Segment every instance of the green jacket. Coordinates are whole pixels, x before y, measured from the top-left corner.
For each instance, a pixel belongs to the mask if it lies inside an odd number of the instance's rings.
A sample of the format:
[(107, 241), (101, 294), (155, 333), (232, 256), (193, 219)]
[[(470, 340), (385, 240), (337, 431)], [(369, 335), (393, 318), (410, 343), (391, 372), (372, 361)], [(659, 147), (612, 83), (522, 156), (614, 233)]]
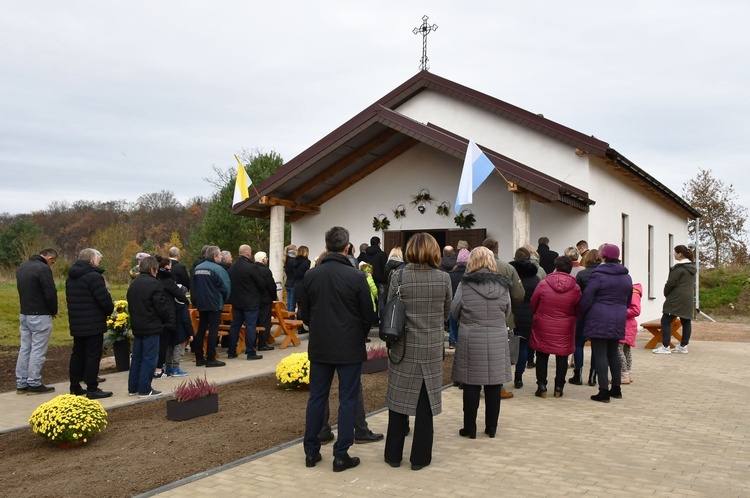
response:
[(694, 262), (688, 262), (686, 263), (677, 263), (671, 269), (664, 290), (665, 301), (663, 307), (663, 313), (687, 319), (692, 319), (694, 314), (695, 282), (696, 266)]

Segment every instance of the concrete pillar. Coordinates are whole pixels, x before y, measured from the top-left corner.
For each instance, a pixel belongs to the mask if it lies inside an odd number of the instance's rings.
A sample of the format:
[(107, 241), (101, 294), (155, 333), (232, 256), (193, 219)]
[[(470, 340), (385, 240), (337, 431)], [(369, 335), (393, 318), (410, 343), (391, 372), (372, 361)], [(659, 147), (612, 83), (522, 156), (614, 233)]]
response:
[(285, 206), (276, 205), (271, 207), (270, 217), (269, 267), (272, 272), (277, 288), (277, 299), (281, 301), (283, 294), (283, 266), (284, 244), (284, 234)]
[(516, 249), (530, 243), (530, 195), (526, 193), (513, 192), (513, 241), (514, 245), (512, 250), (514, 253)]

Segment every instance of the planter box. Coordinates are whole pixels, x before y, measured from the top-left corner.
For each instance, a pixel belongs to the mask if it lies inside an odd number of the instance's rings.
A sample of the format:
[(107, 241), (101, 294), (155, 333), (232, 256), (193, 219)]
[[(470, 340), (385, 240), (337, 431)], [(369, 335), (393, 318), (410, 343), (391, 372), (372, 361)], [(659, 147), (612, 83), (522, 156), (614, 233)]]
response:
[(388, 367), (388, 357), (380, 357), (382, 358), (377, 358), (364, 362), (362, 366), (362, 374), (367, 374), (374, 373), (386, 370)]
[(188, 401), (177, 401), (173, 399), (167, 400), (167, 419), (175, 421), (182, 421), (209, 414), (218, 412), (218, 392), (211, 395)]

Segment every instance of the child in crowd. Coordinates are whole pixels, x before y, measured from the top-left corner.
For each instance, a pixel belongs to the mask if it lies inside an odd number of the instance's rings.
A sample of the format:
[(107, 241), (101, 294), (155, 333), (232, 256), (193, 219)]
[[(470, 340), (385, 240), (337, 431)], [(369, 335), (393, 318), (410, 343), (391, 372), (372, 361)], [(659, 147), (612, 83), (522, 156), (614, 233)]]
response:
[(641, 304), (642, 286), (638, 282), (633, 285), (633, 293), (630, 306), (627, 311), (627, 315), (625, 331), (625, 338), (619, 343), (619, 354), (622, 366), (621, 379), (621, 384), (629, 384), (633, 381), (632, 374), (632, 357), (631, 348), (635, 347), (638, 325), (636, 319), (641, 313)]
[(376, 303), (378, 294), (377, 287), (374, 281), (372, 274), (373, 270), (372, 265), (364, 261), (359, 263), (359, 269), (366, 274), (367, 281), (370, 288), (372, 301), (374, 311), (376, 308)]

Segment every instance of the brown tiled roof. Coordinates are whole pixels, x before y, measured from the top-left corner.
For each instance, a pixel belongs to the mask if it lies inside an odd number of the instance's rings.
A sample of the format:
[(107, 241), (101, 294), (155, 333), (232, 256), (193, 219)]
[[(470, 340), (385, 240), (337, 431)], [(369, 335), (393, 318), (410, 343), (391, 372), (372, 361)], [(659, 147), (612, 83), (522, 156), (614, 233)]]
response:
[[(617, 153), (604, 142), (507, 103), (435, 75), (426, 71), (422, 71), (355, 116), (285, 164), (273, 175), (259, 186), (256, 193), (233, 209), (233, 213), (256, 217), (268, 217), (270, 207), (258, 203), (261, 195), (313, 206), (318, 206), (420, 142), (435, 148), (460, 159), (464, 158), (468, 140), (436, 126), (415, 121), (393, 110), (426, 89), (443, 94), (481, 108), (590, 154), (610, 159), (628, 173), (635, 175), (649, 188), (664, 196), (671, 203), (693, 215), (697, 214), (685, 201)], [(480, 146), (496, 167), (508, 179), (541, 201), (558, 201), (586, 212), (593, 203), (587, 193), (496, 152)], [(294, 221), (305, 213), (291, 208), (286, 210), (287, 220)]]

